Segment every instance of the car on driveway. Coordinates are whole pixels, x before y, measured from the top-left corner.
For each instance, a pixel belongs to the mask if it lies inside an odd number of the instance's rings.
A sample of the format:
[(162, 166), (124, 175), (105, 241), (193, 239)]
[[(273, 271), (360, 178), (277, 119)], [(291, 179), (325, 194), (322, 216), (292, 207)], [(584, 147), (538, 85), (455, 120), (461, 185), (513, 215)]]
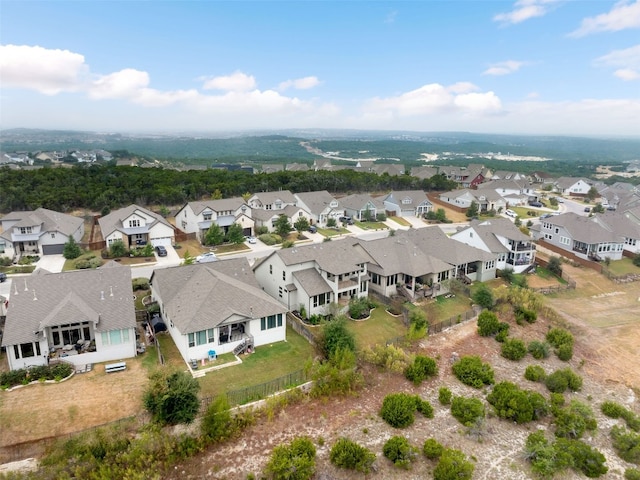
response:
[(214, 262), (218, 260), (217, 256), (212, 252), (208, 252), (203, 254), (196, 257), (196, 263), (205, 263)]
[(250, 237), (246, 237), (246, 241), (250, 244), (256, 244), (257, 242), (257, 241), (256, 237), (252, 236), (248, 236)]
[(5, 282), (7, 279), (7, 277), (6, 273), (2, 272), (0, 272), (0, 283)]
[(166, 257), (167, 255), (167, 251), (165, 247), (161, 245), (159, 245), (155, 247), (155, 250), (158, 256), (161, 257)]
[(539, 208), (544, 206), (541, 202), (535, 201), (531, 201), (533, 202), (529, 202), (529, 204), (530, 206)]
[(340, 218), (339, 216), (339, 221), (345, 224), (352, 225), (354, 224), (353, 219), (349, 216), (341, 216)]
[(588, 212), (587, 213), (591, 212), (591, 208), (589, 207), (585, 207), (584, 210), (584, 212)]
[(510, 217), (515, 218), (518, 216), (516, 212), (510, 209), (506, 209), (508, 210), (505, 210), (505, 214)]
[(310, 225), (308, 231), (311, 233), (317, 233), (317, 227), (314, 225)]

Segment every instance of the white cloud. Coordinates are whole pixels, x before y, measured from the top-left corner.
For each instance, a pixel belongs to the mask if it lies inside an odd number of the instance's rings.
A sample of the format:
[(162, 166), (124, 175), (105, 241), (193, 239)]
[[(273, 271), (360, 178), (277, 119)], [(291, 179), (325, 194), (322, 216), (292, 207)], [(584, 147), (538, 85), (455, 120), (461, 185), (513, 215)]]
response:
[(70, 92), (79, 90), (88, 71), (82, 55), (65, 50), (51, 50), (38, 46), (16, 45), (0, 45), (0, 70), (2, 74), (0, 78), (3, 88), (10, 87), (31, 89), (47, 95), (53, 95), (63, 92)]
[(278, 90), (283, 91), (292, 88), (299, 90), (305, 90), (313, 88), (319, 85), (320, 83), (319, 79), (314, 76), (309, 76), (301, 78), (292, 80), (287, 80), (279, 84)]
[(497, 14), (493, 18), (494, 21), (499, 22), (506, 25), (511, 24), (517, 24), (536, 17), (541, 17), (547, 14), (551, 9), (554, 3), (556, 3), (561, 0), (520, 0), (515, 2), (513, 10), (509, 12)]
[(594, 33), (607, 31), (612, 32), (628, 29), (636, 28), (640, 28), (640, 0), (634, 2), (622, 1), (615, 4), (610, 12), (583, 19), (580, 27), (568, 35), (572, 37), (582, 37)]
[(384, 23), (394, 23), (397, 16), (397, 10), (396, 12), (395, 10), (388, 13), (384, 21)]
[(615, 50), (594, 60), (595, 66), (612, 67), (616, 68), (614, 75), (619, 78), (626, 81), (635, 80), (640, 79), (640, 44), (629, 48), (620, 50)]
[(247, 75), (239, 71), (237, 71), (230, 75), (215, 77), (208, 80), (203, 84), (203, 89), (207, 90), (212, 89), (228, 91), (248, 91), (254, 89), (256, 86), (256, 82), (254, 76)]
[(472, 113), (489, 113), (499, 111), (501, 107), (499, 98), (493, 92), (481, 93), (472, 92), (477, 89), (476, 85), (466, 82), (461, 82), (448, 87), (438, 84), (428, 84), (414, 90), (396, 96), (384, 98), (374, 98), (365, 103), (365, 115), (378, 116), (382, 113), (391, 114), (395, 117), (419, 116), (445, 112)]
[(513, 73), (519, 70), (525, 63), (523, 62), (510, 60), (508, 61), (500, 62), (492, 64), (488, 69), (483, 72), (483, 75), (501, 76)]

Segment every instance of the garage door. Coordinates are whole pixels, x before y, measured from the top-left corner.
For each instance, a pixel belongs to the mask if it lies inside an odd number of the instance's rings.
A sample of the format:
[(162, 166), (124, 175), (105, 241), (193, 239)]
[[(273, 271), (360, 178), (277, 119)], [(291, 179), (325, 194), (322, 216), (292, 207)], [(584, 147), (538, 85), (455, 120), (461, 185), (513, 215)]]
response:
[(42, 247), (44, 256), (45, 255), (62, 254), (64, 249), (64, 244), (61, 244), (57, 245), (43, 245)]
[(159, 245), (163, 246), (168, 247), (172, 246), (172, 241), (173, 237), (161, 237), (159, 238), (153, 238), (151, 239), (151, 243), (154, 247)]

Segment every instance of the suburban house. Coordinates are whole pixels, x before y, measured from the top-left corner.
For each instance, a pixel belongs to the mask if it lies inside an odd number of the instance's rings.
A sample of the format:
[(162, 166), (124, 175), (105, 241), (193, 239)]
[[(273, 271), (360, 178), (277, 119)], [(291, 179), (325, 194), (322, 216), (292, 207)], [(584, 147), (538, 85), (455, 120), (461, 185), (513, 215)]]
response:
[(382, 199), (386, 212), (391, 215), (401, 217), (411, 216), (422, 217), (427, 213), (433, 209), (432, 203), (428, 200), (424, 191), (418, 190), (410, 191), (394, 191), (383, 197)]
[(130, 267), (111, 264), (97, 269), (79, 270), (57, 273), (51, 273), (40, 270), (29, 276), (14, 279), (6, 320), (2, 346), (6, 348), (9, 365), (12, 370), (59, 361), (69, 362), (77, 366), (101, 362), (120, 360), (136, 356), (136, 321)]
[(535, 261), (536, 248), (530, 237), (521, 232), (509, 219), (498, 217), (486, 220), (473, 220), (468, 227), (464, 227), (456, 233), (452, 234), (450, 238), (498, 256), (496, 266), (499, 270), (510, 269), (517, 273), (521, 273), (533, 265)]
[(555, 191), (563, 195), (582, 196), (586, 196), (592, 186), (590, 181), (584, 178), (568, 177), (559, 177), (554, 184)]
[(334, 219), (337, 225), (339, 217), (343, 215), (343, 209), (341, 209), (339, 201), (334, 198), (327, 190), (296, 193), (297, 204), (309, 213), (310, 223), (322, 227), (326, 227), (328, 219)]
[(411, 176), (416, 177), (420, 179), (429, 179), (434, 176), (439, 174), (438, 167), (436, 166), (420, 166), (418, 167), (413, 167), (411, 170)]
[(263, 345), (286, 340), (286, 307), (272, 298), (261, 289), (248, 262), (244, 257), (203, 264), (174, 267), (154, 270), (150, 280), (152, 297), (158, 303), (165, 325), (186, 363), (211, 356), (231, 352), (237, 353)]
[(252, 195), (247, 202), (249, 206), (252, 210), (281, 210), (288, 206), (296, 206), (296, 199), (290, 191), (286, 190), (281, 191), (261, 192)]
[(269, 232), (275, 231), (276, 222), (281, 215), (286, 216), (293, 229), (296, 222), (302, 217), (306, 218), (309, 223), (311, 223), (312, 215), (300, 206), (288, 205), (283, 208), (278, 210), (273, 210), (253, 209), (252, 214), (253, 220), (256, 228), (262, 227), (266, 227)]
[(466, 167), (450, 166), (443, 166), (439, 167), (439, 173), (444, 175), (448, 179), (456, 182), (463, 188), (474, 188), (478, 185), (484, 182), (486, 177), (490, 176), (491, 172), (481, 165), (474, 164), (470, 164)]
[(352, 194), (339, 199), (341, 205), (344, 209), (344, 213), (345, 215), (361, 221), (366, 219), (368, 214), (371, 219), (375, 220), (378, 214), (385, 214), (385, 207), (382, 201), (367, 194)]
[(624, 240), (624, 245), (623, 249), (634, 254), (640, 253), (640, 223), (636, 223), (627, 216), (622, 213), (615, 211), (608, 211), (602, 214), (597, 214), (593, 216), (594, 220), (606, 228), (622, 236)]
[(468, 284), (477, 281), (486, 281), (496, 278), (497, 258), (496, 254), (484, 251), (475, 247), (457, 242), (449, 237), (437, 226), (399, 231), (396, 236), (406, 235), (424, 252), (449, 264), (453, 267), (451, 277)]
[(506, 200), (509, 206), (520, 205), (526, 205), (530, 201), (536, 201), (539, 199), (539, 195), (531, 184), (526, 179), (500, 179), (484, 183), (478, 188), (483, 190), (492, 189)]
[(229, 227), (235, 223), (239, 224), (243, 229), (244, 236), (252, 236), (254, 228), (254, 221), (251, 216), (251, 210), (242, 197), (234, 197), (232, 198), (189, 202), (183, 208), (179, 210), (175, 216), (176, 226), (186, 233), (196, 233), (201, 241), (208, 230), (214, 223), (221, 227), (226, 234)]
[(442, 294), (449, 290), (441, 283), (454, 276), (455, 272), (452, 265), (425, 252), (409, 237), (401, 235), (396, 235), (376, 240), (358, 242), (354, 247), (368, 258), (369, 290), (387, 297), (402, 295), (412, 300), (421, 297), (430, 297)]
[(625, 246), (625, 238), (621, 233), (615, 232), (609, 227), (598, 221), (596, 217), (586, 217), (570, 212), (556, 216), (548, 217), (542, 220), (538, 228), (531, 230), (535, 240), (541, 239), (555, 246), (572, 253), (583, 259), (596, 260), (602, 260), (608, 257), (612, 260), (618, 260), (622, 258), (622, 252)]
[(477, 190), (463, 189), (440, 193), (439, 198), (442, 201), (460, 208), (466, 209), (470, 207), (473, 201), (478, 205), (479, 212), (483, 212), (493, 210), (498, 211), (507, 207), (507, 201), (493, 189), (481, 187)]
[(6, 256), (10, 258), (18, 258), (25, 254), (47, 255), (63, 253), (65, 243), (72, 237), (79, 244), (84, 234), (84, 222), (82, 218), (77, 217), (42, 208), (32, 211), (11, 212), (0, 219), (2, 230), (0, 237), (0, 256)]
[(108, 248), (114, 241), (122, 241), (127, 249), (139, 245), (145, 245), (149, 243), (154, 246), (170, 246), (174, 244), (174, 228), (164, 217), (138, 205), (132, 204), (127, 207), (116, 210), (98, 219), (99, 225), (104, 239)]
[(359, 254), (354, 247), (355, 242), (351, 238), (343, 240), (290, 248), (275, 251), (255, 264), (253, 268), (258, 282), (265, 292), (285, 306), (287, 310), (304, 310), (308, 316), (329, 314), (329, 304), (336, 303), (345, 306), (351, 298), (368, 296), (368, 285), (367, 258)]

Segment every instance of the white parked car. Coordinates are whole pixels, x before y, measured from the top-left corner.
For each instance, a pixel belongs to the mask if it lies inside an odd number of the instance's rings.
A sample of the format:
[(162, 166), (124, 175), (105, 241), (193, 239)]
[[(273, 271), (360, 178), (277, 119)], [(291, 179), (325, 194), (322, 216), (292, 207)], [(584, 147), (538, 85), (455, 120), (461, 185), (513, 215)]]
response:
[(515, 218), (518, 216), (517, 213), (510, 209), (506, 209), (508, 210), (505, 210), (505, 214), (510, 217)]
[(196, 257), (196, 263), (204, 263), (213, 262), (218, 260), (217, 256), (212, 252), (208, 252), (203, 254)]
[(256, 237), (252, 236), (250, 236), (246, 238), (246, 241), (250, 244), (256, 244), (257, 240)]

